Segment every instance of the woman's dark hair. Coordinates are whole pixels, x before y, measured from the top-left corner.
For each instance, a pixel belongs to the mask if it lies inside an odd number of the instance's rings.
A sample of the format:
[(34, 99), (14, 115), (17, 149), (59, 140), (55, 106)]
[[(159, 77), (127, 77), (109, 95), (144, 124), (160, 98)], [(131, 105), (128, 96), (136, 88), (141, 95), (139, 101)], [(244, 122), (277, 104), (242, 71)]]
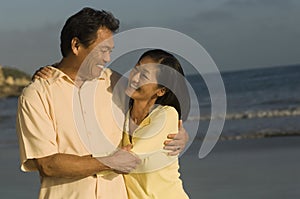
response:
[(76, 37), (79, 39), (80, 43), (87, 47), (93, 43), (97, 38), (97, 32), (100, 27), (104, 27), (108, 29), (113, 32), (117, 31), (119, 27), (119, 20), (114, 17), (112, 13), (102, 10), (96, 10), (86, 7), (88, 8), (84, 8), (72, 16), (68, 18), (61, 32), (60, 38), (61, 42), (60, 46), (63, 57), (66, 57), (71, 51), (71, 42), (74, 37)]
[[(166, 105), (174, 107), (177, 111), (180, 119), (186, 120), (188, 116), (190, 108), (190, 98), (186, 82), (184, 73), (180, 63), (173, 55), (163, 50), (159, 49), (155, 49), (147, 51), (140, 57), (139, 61), (146, 57), (150, 57), (154, 61), (159, 64), (159, 71), (157, 74), (157, 79), (159, 83), (159, 87), (166, 87), (166, 93), (162, 96), (157, 98), (155, 104)], [(130, 101), (132, 106), (133, 100)]]

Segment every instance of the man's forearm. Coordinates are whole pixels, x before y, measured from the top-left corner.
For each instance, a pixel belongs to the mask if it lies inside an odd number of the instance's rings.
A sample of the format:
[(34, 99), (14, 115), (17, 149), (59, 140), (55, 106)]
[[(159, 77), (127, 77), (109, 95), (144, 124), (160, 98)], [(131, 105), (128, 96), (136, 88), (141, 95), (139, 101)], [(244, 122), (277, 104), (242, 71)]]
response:
[(67, 154), (58, 154), (60, 153), (42, 158), (36, 159), (36, 163), (41, 175), (46, 176), (66, 178), (82, 178), (94, 175), (99, 172), (106, 170), (110, 170), (111, 169), (100, 162), (96, 159), (90, 156), (83, 156), (83, 157), (75, 155)]

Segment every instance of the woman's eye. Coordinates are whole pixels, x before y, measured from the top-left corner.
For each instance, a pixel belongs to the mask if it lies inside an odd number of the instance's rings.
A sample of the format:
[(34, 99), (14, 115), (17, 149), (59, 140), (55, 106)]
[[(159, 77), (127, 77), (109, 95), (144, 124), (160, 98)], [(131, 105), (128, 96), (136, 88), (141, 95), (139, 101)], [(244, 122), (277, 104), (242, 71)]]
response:
[(147, 75), (142, 73), (141, 76), (142, 78), (149, 79)]
[(137, 69), (135, 68), (134, 67), (131, 71), (131, 73), (136, 74), (137, 73)]

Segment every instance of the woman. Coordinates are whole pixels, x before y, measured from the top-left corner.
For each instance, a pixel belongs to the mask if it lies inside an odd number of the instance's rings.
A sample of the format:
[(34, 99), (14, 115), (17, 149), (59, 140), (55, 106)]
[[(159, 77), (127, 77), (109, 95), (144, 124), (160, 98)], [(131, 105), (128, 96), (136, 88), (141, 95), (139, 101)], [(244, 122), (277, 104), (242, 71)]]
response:
[(130, 103), (129, 110), (126, 116), (123, 138), (122, 142), (124, 146), (131, 144), (133, 145), (132, 151), (138, 155), (141, 159), (142, 163), (134, 172), (124, 175), (124, 177), (128, 193), (129, 199), (152, 198), (176, 198), (178, 199), (189, 198), (183, 189), (178, 170), (179, 168), (178, 157), (174, 156), (168, 156), (167, 151), (163, 150), (163, 141), (169, 132), (177, 133), (177, 125), (178, 119), (186, 119), (189, 109), (189, 101), (186, 83), (183, 77), (184, 74), (179, 62), (174, 56), (162, 50), (151, 50), (144, 53), (139, 60), (136, 66), (130, 71), (128, 86), (125, 92), (131, 98)]

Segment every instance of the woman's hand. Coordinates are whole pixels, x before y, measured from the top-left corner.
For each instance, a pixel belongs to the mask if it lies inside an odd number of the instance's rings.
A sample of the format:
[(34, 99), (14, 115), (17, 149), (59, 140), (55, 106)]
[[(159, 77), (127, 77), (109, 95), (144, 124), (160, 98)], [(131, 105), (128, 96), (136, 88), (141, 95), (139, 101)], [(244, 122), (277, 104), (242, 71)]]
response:
[(36, 79), (41, 79), (39, 78), (46, 79), (51, 78), (53, 73), (53, 69), (51, 67), (47, 66), (43, 67), (42, 67), (37, 70), (34, 74), (32, 78), (33, 82)]
[(97, 157), (96, 159), (101, 162), (101, 163), (118, 172), (119, 173), (128, 173), (132, 171), (140, 164), (141, 164), (141, 160), (137, 155), (132, 152), (130, 152), (130, 150), (132, 147), (131, 145), (127, 145), (121, 149), (119, 149), (116, 151), (111, 155), (103, 157)]

